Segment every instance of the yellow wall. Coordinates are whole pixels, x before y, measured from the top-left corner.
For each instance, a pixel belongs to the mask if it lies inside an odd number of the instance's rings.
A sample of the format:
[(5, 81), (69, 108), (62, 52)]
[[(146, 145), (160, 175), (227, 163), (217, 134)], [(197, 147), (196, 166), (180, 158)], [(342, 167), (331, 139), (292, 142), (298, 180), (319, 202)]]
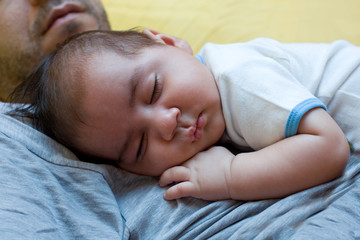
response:
[(121, 30), (136, 27), (149, 27), (166, 33), (184, 38), (192, 45), (194, 52), (198, 51), (205, 42), (225, 43), (250, 40), (257, 37), (270, 37), (285, 42), (330, 42), (337, 39), (344, 39), (360, 46), (360, 0), (102, 0), (107, 11), (113, 30)]

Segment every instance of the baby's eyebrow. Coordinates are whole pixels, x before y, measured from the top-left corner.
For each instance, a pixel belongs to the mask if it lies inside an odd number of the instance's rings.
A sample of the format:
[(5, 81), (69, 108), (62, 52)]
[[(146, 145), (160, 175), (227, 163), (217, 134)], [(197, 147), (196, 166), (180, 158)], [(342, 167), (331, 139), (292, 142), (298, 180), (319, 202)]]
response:
[(135, 97), (136, 89), (140, 82), (141, 81), (143, 80), (144, 68), (141, 66), (137, 66), (139, 67), (136, 67), (132, 75), (129, 80), (130, 97), (129, 104), (130, 107), (133, 108), (135, 104)]

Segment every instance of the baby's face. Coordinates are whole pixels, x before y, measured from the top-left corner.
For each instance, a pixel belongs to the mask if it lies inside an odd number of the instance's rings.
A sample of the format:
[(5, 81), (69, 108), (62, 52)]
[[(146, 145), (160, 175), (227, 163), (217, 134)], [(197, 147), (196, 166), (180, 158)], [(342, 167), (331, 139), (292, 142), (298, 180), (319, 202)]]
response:
[(87, 76), (85, 84), (85, 97), (82, 110), (86, 115), (86, 121), (79, 131), (80, 138), (77, 145), (78, 150), (95, 156), (113, 160), (118, 162), (121, 168), (136, 173), (157, 176), (170, 167), (181, 164), (194, 155), (217, 142), (220, 138), (225, 128), (219, 93), (214, 79), (210, 71), (198, 60), (186, 52), (170, 46), (148, 48), (137, 57), (129, 59), (112, 52), (104, 52), (92, 58), (87, 69)]

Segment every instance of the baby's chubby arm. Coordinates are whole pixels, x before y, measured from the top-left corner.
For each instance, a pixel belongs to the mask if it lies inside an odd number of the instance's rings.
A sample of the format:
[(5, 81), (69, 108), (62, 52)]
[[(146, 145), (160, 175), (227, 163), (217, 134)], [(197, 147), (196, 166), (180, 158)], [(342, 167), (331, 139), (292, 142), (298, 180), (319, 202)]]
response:
[(254, 200), (283, 197), (293, 193), (331, 180), (341, 175), (349, 157), (349, 149), (347, 141), (342, 131), (333, 119), (323, 109), (317, 108), (305, 114), (300, 122), (297, 135), (282, 140), (258, 151), (234, 155), (224, 147), (213, 147), (206, 151), (199, 153), (181, 166), (171, 168), (165, 171), (160, 179), (160, 186), (165, 186), (174, 182), (178, 183), (166, 190), (164, 198), (168, 200), (189, 196), (209, 200), (233, 199), (244, 200)]

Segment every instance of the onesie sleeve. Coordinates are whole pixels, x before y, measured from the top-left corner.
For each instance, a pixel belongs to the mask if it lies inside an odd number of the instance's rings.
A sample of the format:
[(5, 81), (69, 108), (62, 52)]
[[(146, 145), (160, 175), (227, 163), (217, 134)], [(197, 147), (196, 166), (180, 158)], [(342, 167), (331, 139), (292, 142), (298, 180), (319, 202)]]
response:
[(296, 134), (300, 120), (309, 110), (319, 107), (326, 108), (322, 102), (300, 83), (292, 73), (289, 60), (285, 52), (277, 46), (278, 42), (267, 39), (258, 39), (253, 42), (222, 45), (208, 44), (201, 50), (200, 54), (216, 79), (221, 98), (227, 133), (233, 142), (241, 146), (250, 147), (256, 150), (263, 148), (285, 138)]
[(285, 128), (285, 138), (295, 135), (296, 135), (300, 121), (304, 114), (305, 114), (310, 110), (315, 108), (320, 107), (326, 110), (326, 107), (319, 99), (315, 98), (310, 98), (301, 102), (293, 108), (289, 115)]

